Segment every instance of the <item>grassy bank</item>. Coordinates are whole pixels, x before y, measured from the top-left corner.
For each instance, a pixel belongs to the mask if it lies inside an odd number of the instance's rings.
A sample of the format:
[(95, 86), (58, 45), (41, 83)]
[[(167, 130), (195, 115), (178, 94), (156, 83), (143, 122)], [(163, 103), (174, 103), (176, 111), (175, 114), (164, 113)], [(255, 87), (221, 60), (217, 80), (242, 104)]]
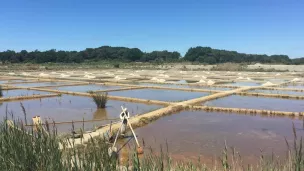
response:
[[(280, 161), (275, 157), (267, 158), (261, 155), (260, 162), (256, 165), (243, 165), (242, 160), (239, 154), (233, 150), (228, 150), (227, 145), (223, 151), (223, 155), (220, 160), (221, 162), (219, 165), (209, 168), (202, 164), (203, 161), (193, 163), (184, 161), (178, 162), (172, 160), (165, 150), (160, 152), (158, 156), (152, 152), (148, 152), (142, 157), (137, 156), (136, 152), (130, 152), (128, 162), (120, 163), (117, 156), (112, 155), (110, 158), (108, 152), (108, 147), (111, 145), (101, 138), (95, 139), (91, 139), (89, 143), (84, 146), (79, 146), (72, 149), (65, 148), (67, 143), (74, 143), (68, 142), (63, 139), (59, 139), (56, 135), (56, 131), (53, 131), (51, 123), (44, 129), (48, 130), (45, 132), (39, 129), (37, 133), (30, 129), (26, 129), (16, 122), (15, 123), (16, 127), (12, 128), (7, 122), (0, 123), (0, 169), (12, 171), (22, 170), (35, 171), (49, 170), (84, 171), (91, 171), (128, 170), (132, 170), (137, 171), (142, 170), (146, 171), (163, 170), (167, 170), (194, 171), (198, 170), (209, 171), (236, 171), (247, 170), (254, 171), (258, 170), (287, 171), (302, 171), (304, 168), (304, 155), (302, 149), (302, 138), (297, 137), (294, 127), (294, 144), (287, 144), (287, 153), (286, 160)], [(63, 145), (61, 150), (59, 144)]]

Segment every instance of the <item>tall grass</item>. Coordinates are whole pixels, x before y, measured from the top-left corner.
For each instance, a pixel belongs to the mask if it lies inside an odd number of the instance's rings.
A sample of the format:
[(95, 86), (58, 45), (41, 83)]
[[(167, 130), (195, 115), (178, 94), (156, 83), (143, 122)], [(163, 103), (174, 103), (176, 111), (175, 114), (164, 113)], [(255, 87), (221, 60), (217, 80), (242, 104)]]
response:
[(292, 145), (286, 141), (288, 152), (286, 160), (282, 162), (278, 161), (274, 156), (269, 159), (262, 155), (260, 161), (257, 165), (243, 165), (241, 158), (232, 148), (231, 152), (225, 144), (220, 165), (209, 168), (204, 165), (201, 161), (195, 163), (191, 162), (177, 162), (172, 160), (168, 154), (168, 151), (163, 151), (161, 147), (161, 152), (157, 155), (151, 150), (141, 157), (137, 155), (135, 147), (130, 153), (129, 160), (125, 163), (119, 163), (118, 156), (112, 155), (111, 158), (108, 154), (108, 148), (111, 146), (102, 138), (92, 139), (84, 146), (77, 146), (68, 150), (67, 145), (74, 144), (73, 140), (59, 139), (56, 134), (56, 131), (51, 131), (47, 128), (47, 132), (38, 129), (37, 133), (31, 129), (27, 129), (15, 122), (16, 128), (11, 127), (5, 122), (0, 123), (0, 170), (19, 171), (19, 170), (30, 171), (52, 171), (56, 170), (71, 171), (119, 171), (123, 170), (142, 171), (195, 171), (199, 170), (206, 171), (241, 171), (245, 170), (250, 171), (304, 171), (304, 159), (302, 147), (302, 138), (297, 137), (294, 126), (294, 141)]
[(3, 90), (1, 85), (0, 88), (0, 97), (3, 97)]
[(93, 100), (97, 107), (98, 108), (106, 108), (106, 104), (108, 100), (108, 94), (107, 92), (103, 93), (96, 93), (90, 92), (92, 95)]

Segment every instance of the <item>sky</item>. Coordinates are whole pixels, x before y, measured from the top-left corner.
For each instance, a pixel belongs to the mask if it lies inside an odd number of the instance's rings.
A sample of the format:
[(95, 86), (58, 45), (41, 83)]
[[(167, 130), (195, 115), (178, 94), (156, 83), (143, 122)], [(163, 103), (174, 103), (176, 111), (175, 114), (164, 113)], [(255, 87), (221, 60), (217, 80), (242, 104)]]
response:
[(98, 47), (105, 45), (116, 46), (136, 47), (144, 51), (162, 50), (177, 51), (184, 55), (189, 47), (206, 46), (218, 49), (232, 50), (244, 53), (261, 54), (285, 54), (292, 58), (304, 57), (304, 0), (150, 0), (43, 0), (0, 0), (0, 52), (8, 49), (19, 51), (24, 49), (29, 51), (54, 49), (61, 50), (81, 50)]

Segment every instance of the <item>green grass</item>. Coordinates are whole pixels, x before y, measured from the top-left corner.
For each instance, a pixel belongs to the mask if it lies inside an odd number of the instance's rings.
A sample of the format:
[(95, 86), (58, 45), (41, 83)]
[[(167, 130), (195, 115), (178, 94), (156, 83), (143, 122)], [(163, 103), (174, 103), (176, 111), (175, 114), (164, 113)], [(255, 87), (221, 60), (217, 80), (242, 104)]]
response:
[[(203, 162), (198, 159), (198, 162), (176, 161), (172, 160), (167, 150), (161, 149), (160, 153), (156, 154), (152, 150), (148, 151), (141, 157), (137, 155), (136, 150), (130, 152), (128, 162), (120, 163), (117, 156), (113, 155), (110, 157), (108, 154), (108, 149), (111, 145), (102, 138), (91, 139), (85, 146), (77, 146), (68, 150), (67, 145), (73, 144), (73, 140), (69, 141), (65, 139), (59, 139), (54, 128), (52, 130), (52, 124), (46, 126), (46, 133), (40, 128), (37, 133), (30, 129), (26, 129), (15, 121), (16, 128), (11, 128), (5, 121), (0, 124), (0, 170), (17, 171), (52, 171), (56, 170), (71, 171), (117, 171), (123, 168), (134, 171), (169, 171), (173, 170), (180, 171), (195, 171), (199, 170), (206, 171), (240, 171), (244, 170), (253, 171), (304, 171), (304, 159), (302, 147), (303, 142), (301, 138), (296, 135), (295, 127), (293, 127), (294, 137), (294, 141), (291, 145), (286, 141), (288, 154), (286, 160), (280, 161), (274, 156), (268, 157), (261, 155), (260, 160), (257, 165), (243, 165), (240, 155), (233, 149), (229, 150), (225, 142), (223, 153), (219, 165), (209, 168), (202, 164)], [(165, 149), (168, 149), (168, 143), (167, 145)]]

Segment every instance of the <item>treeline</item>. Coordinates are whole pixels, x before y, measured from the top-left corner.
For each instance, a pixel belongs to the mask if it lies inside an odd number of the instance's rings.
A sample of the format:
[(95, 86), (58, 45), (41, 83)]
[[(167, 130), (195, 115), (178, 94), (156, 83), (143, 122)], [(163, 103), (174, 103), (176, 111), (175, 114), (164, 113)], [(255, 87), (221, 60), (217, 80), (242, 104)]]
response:
[(272, 56), (265, 55), (251, 54), (239, 53), (235, 51), (220, 50), (207, 47), (195, 47), (188, 50), (183, 58), (179, 52), (159, 51), (155, 51), (147, 53), (137, 48), (115, 47), (105, 46), (97, 48), (88, 48), (82, 51), (57, 51), (54, 49), (46, 51), (38, 51), (38, 50), (30, 52), (23, 50), (19, 52), (8, 50), (0, 53), (0, 61), (3, 63), (23, 63), (21, 62), (38, 63), (56, 62), (61, 63), (80, 63), (86, 61), (93, 61), (113, 60), (127, 62), (173, 62), (188, 61), (198, 63), (213, 64), (230, 62), (239, 63), (252, 63), (256, 62), (263, 63), (290, 64), (304, 64), (304, 58), (291, 59), (286, 55), (270, 55)]
[(251, 63), (255, 62), (264, 63), (288, 64), (304, 64), (303, 58), (294, 59), (290, 59), (287, 55), (273, 55), (269, 56), (267, 55), (251, 54), (239, 53), (235, 51), (231, 51), (223, 50), (213, 49), (209, 47), (203, 47), (197, 46), (199, 47), (190, 48), (187, 52), (184, 57), (184, 60), (193, 62), (196, 61), (202, 63), (214, 64), (221, 63), (233, 62), (236, 63)]

